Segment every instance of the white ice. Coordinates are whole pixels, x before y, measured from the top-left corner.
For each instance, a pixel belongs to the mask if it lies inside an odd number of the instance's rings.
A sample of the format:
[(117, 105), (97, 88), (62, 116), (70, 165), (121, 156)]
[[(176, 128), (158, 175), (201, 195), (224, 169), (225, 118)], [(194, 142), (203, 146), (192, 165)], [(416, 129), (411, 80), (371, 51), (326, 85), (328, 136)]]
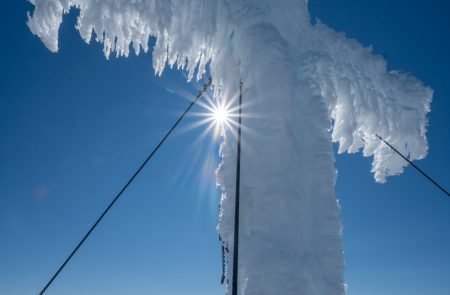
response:
[[(80, 10), (77, 27), (83, 39), (88, 43), (95, 35), (96, 41), (104, 43), (104, 55), (128, 56), (132, 47), (137, 54), (141, 50), (148, 51), (149, 37), (154, 36), (157, 40), (153, 53), (153, 63), (156, 73), (161, 73), (167, 65), (189, 70), (189, 78), (202, 78), (209, 61), (216, 99), (235, 102), (241, 78), (244, 84), (244, 102), (241, 199), (241, 224), (239, 272), (239, 295), (279, 294), (288, 295), (307, 295), (344, 294), (343, 272), (344, 267), (339, 210), (334, 191), (336, 177), (332, 142), (339, 142), (339, 152), (356, 152), (362, 149), (365, 156), (373, 156), (372, 170), (376, 181), (384, 182), (387, 176), (400, 174), (407, 165), (374, 135), (379, 134), (412, 160), (424, 158), (427, 152), (426, 128), (432, 90), (407, 73), (387, 71), (385, 60), (353, 40), (321, 23), (311, 24), (306, 0), (190, 0), (32, 0), (35, 8), (28, 20), (29, 27), (52, 52), (58, 51), (58, 32), (63, 16), (73, 6)], [(227, 129), (221, 149), (223, 160), (218, 170), (218, 181), (223, 190), (218, 231), (230, 248), (232, 258), (236, 142), (233, 130)]]

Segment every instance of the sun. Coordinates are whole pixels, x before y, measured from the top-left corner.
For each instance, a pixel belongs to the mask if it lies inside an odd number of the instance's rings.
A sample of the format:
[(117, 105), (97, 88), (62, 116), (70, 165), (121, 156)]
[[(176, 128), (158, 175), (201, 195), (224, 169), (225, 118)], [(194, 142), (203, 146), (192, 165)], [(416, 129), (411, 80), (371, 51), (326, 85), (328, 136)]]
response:
[(207, 96), (205, 100), (199, 103), (201, 111), (194, 114), (202, 118), (191, 125), (192, 128), (203, 125), (208, 126), (201, 135), (203, 136), (211, 132), (213, 135), (213, 139), (224, 135), (229, 132), (234, 135), (235, 131), (236, 121), (235, 123), (236, 112), (235, 108), (231, 107), (232, 102), (223, 100), (215, 99)]
[(221, 105), (216, 105), (218, 106), (214, 106), (212, 112), (212, 117), (214, 121), (217, 125), (223, 125), (230, 120), (229, 116), (230, 118), (229, 110), (223, 106)]
[(214, 136), (218, 136), (222, 134), (227, 130), (231, 129), (233, 123), (232, 116), (233, 118), (232, 110), (225, 104), (222, 102), (216, 101), (211, 103), (207, 109), (207, 116), (210, 123), (210, 128), (214, 130)]

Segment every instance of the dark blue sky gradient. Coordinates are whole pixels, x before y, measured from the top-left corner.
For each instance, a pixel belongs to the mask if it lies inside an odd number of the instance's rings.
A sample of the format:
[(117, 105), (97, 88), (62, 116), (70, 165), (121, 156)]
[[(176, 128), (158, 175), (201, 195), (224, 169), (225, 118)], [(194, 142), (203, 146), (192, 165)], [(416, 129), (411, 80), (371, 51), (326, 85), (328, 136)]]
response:
[[(80, 238), (188, 103), (187, 98), (197, 93), (198, 85), (187, 84), (182, 73), (167, 70), (161, 79), (153, 76), (150, 54), (106, 61), (99, 44), (85, 45), (74, 28), (75, 13), (66, 16), (61, 29), (60, 53), (51, 54), (26, 27), (26, 11), (32, 7), (24, 1), (5, 1), (0, 24), (3, 40), (0, 61), (0, 294), (36, 294)], [(220, 251), (216, 231), (219, 194), (215, 187), (214, 172), (217, 165), (218, 142), (209, 137), (198, 140), (205, 127), (187, 129), (198, 118), (190, 117), (143, 172), (53, 285), (47, 294), (158, 294), (162, 295), (195, 294), (219, 295), (224, 292), (220, 284)], [(350, 295), (430, 294), (450, 295), (450, 234), (450, 201), (409, 166), (403, 175), (391, 178), (383, 185), (375, 184), (370, 170), (371, 160), (357, 154), (337, 156), (339, 174), (337, 189), (342, 209), (347, 267), (346, 274)], [(430, 146), (428, 158), (417, 163), (450, 190), (450, 130), (450, 87), (448, 71), (450, 67), (450, 20), (447, 15), (450, 8), (446, 1), (402, 0), (359, 1), (310, 0), (312, 16), (368, 46), (373, 45), (375, 52), (386, 56), (390, 68), (410, 72), (435, 90), (428, 135)]]
[[(26, 11), (31, 7), (20, 1), (6, 3), (9, 8), (2, 19), (3, 37), (9, 42), (2, 50), (0, 118), (1, 133), (0, 150), (0, 231), (2, 235), (0, 246), (0, 294), (36, 294), (104, 208), (188, 104), (187, 99), (169, 92), (197, 94), (197, 87), (189, 86), (181, 73), (167, 71), (162, 79), (154, 78), (150, 55), (106, 61), (99, 45), (87, 46), (74, 29), (75, 14), (67, 15), (60, 32), (62, 40), (59, 54), (51, 54), (26, 27)], [(217, 164), (217, 143), (208, 138), (195, 143), (204, 127), (188, 131), (186, 127), (198, 120), (191, 118), (184, 122), (109, 214), (49, 290), (47, 294), (177, 294), (223, 294), (220, 281), (220, 250), (216, 232), (218, 197), (214, 174)]]

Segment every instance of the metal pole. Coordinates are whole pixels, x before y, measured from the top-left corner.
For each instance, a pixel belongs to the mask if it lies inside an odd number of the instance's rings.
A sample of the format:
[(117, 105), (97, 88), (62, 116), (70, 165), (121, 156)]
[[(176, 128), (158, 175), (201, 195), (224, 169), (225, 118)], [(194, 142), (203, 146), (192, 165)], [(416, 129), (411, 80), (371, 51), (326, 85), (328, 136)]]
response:
[(240, 187), (240, 165), (241, 141), (241, 127), (242, 119), (241, 121), (242, 105), (242, 86), (243, 84), (241, 80), (240, 84), (239, 103), (238, 133), (237, 152), (236, 182), (235, 205), (234, 232), (234, 236), (233, 259), (233, 266), (232, 289), (232, 295), (237, 295), (238, 277), (238, 254), (239, 246), (238, 248), (239, 238), (239, 209)]

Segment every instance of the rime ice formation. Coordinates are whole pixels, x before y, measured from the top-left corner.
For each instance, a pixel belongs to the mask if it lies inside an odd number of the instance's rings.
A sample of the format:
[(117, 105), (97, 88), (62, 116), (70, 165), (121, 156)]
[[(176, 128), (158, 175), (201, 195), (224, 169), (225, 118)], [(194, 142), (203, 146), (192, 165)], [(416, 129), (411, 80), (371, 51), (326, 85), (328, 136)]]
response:
[[(191, 79), (197, 70), (197, 79), (202, 77), (209, 61), (216, 98), (227, 101), (236, 97), (240, 77), (244, 84), (244, 114), (253, 114), (243, 118), (241, 228), (239, 294), (252, 295), (278, 294), (289, 295), (299, 294), (316, 295), (344, 294), (343, 273), (344, 266), (338, 205), (334, 193), (336, 174), (331, 142), (339, 142), (339, 153), (362, 150), (365, 156), (373, 156), (372, 168), (376, 181), (384, 182), (387, 176), (401, 173), (407, 164), (376, 138), (375, 133), (384, 137), (412, 160), (423, 158), (427, 153), (426, 127), (432, 91), (415, 78), (400, 72), (388, 72), (384, 60), (356, 42), (320, 23), (311, 24), (306, 0), (190, 0), (29, 0), (36, 6), (28, 21), (29, 27), (53, 53), (58, 50), (58, 32), (63, 16), (72, 6), (80, 10), (77, 27), (83, 39), (88, 43), (95, 35), (96, 41), (104, 43), (104, 55), (128, 56), (131, 46), (137, 54), (141, 50), (147, 51), (150, 36), (157, 37), (153, 52), (153, 63), (157, 73), (161, 73), (166, 65), (187, 69)], [(227, 130), (221, 151), (224, 160), (218, 170), (218, 180), (223, 190), (218, 230), (225, 242), (233, 244), (233, 223), (235, 156), (235, 141), (232, 130)]]

